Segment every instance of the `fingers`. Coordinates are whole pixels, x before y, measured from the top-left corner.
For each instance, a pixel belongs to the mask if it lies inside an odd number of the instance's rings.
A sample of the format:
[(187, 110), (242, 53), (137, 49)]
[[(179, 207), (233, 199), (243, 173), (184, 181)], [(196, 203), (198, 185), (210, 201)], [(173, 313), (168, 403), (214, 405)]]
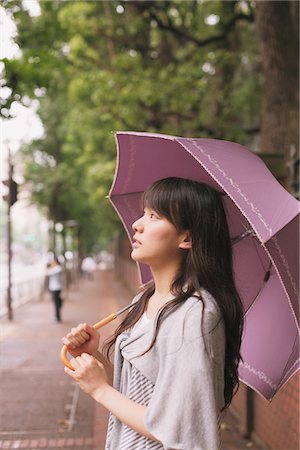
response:
[(82, 353), (80, 361), (81, 364), (81, 361), (87, 362), (91, 362), (95, 360), (96, 359), (92, 356), (86, 353)]
[(78, 379), (78, 373), (75, 372), (80, 368), (79, 357), (77, 358), (73, 358), (69, 361), (73, 369), (71, 369), (66, 366), (64, 368), (65, 373), (66, 373), (70, 376), (75, 380), (77, 381)]
[(84, 329), (89, 335), (93, 335), (93, 334), (97, 333), (97, 332), (94, 327), (91, 326), (87, 324), (84, 324)]
[(86, 330), (91, 327), (84, 323), (83, 324), (79, 324), (76, 328), (72, 328), (70, 333), (67, 334), (66, 337), (62, 338), (62, 342), (70, 349), (74, 349), (80, 346), (86, 342), (90, 339), (90, 335)]
[[(83, 353), (79, 356), (71, 359), (70, 362), (75, 371), (77, 370), (78, 371), (83, 368), (95, 365), (98, 365), (98, 363), (96, 359), (94, 357), (87, 353)], [(100, 362), (99, 365), (101, 366)]]
[(64, 367), (64, 370), (66, 374), (67, 374), (75, 380), (76, 380), (77, 376), (74, 371), (74, 370), (69, 369), (68, 367)]
[(74, 370), (70, 369), (67, 367), (64, 368), (65, 372), (71, 376), (73, 378), (77, 380), (81, 376), (84, 371), (84, 369), (90, 367), (94, 364), (101, 366), (101, 364), (98, 364), (95, 358), (87, 353), (83, 353), (79, 356), (70, 360), (70, 363)]

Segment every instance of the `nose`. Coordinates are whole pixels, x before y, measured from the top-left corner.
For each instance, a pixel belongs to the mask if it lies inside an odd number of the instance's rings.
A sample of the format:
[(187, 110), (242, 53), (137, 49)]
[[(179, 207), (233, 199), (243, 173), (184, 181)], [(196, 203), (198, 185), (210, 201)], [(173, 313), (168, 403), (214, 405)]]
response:
[(135, 221), (132, 225), (132, 229), (135, 231), (141, 231), (142, 227), (143, 227), (142, 222), (142, 217), (141, 217)]

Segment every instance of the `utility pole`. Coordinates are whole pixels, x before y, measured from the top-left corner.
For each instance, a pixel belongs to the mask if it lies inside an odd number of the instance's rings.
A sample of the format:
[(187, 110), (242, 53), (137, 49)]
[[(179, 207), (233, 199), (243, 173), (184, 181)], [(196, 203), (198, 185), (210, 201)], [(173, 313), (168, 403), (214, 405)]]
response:
[(7, 212), (7, 244), (8, 266), (8, 277), (7, 294), (6, 301), (8, 313), (8, 319), (13, 321), (12, 302), (11, 290), (12, 280), (12, 273), (11, 269), (12, 263), (12, 235), (11, 212), (11, 207), (17, 200), (17, 183), (13, 179), (13, 167), (11, 159), (11, 152), (8, 146), (8, 179), (3, 181), (3, 184), (8, 187), (8, 193), (5, 195), (3, 195), (3, 199), (7, 202), (8, 207)]

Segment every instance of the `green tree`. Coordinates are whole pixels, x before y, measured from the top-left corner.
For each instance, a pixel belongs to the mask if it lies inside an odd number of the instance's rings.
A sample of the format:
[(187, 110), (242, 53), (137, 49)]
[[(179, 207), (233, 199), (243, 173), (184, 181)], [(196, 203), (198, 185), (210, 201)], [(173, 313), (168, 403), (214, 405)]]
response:
[(258, 20), (254, 21), (256, 10), (251, 2), (242, 1), (184, 2), (179, 0), (161, 1), (104, 1), (40, 2), (41, 15), (33, 18), (25, 11), (20, 0), (5, 0), (3, 4), (16, 23), (18, 32), (16, 40), (22, 51), (21, 57), (5, 61), (4, 83), (12, 94), (3, 102), (2, 116), (9, 118), (12, 101), (28, 102), (28, 98), (40, 100), (39, 114), (45, 129), (44, 137), (23, 149), (26, 180), (31, 183), (32, 199), (46, 209), (49, 219), (54, 222), (75, 219), (80, 225), (82, 251), (88, 251), (96, 241), (102, 241), (118, 227), (118, 220), (105, 198), (112, 180), (116, 154), (113, 134), (114, 130), (131, 130), (167, 133), (177, 135), (211, 137), (233, 140), (257, 149), (256, 137), (260, 129), (263, 76), (260, 53), (254, 37), (256, 29), (262, 26)]

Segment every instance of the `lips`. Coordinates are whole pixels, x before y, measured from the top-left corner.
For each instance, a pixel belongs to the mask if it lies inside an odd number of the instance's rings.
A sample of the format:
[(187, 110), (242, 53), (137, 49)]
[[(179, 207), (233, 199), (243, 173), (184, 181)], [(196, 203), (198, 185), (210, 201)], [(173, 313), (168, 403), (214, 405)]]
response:
[(142, 245), (140, 241), (138, 239), (137, 240), (135, 236), (133, 236), (133, 244), (131, 244), (135, 247), (141, 245)]

